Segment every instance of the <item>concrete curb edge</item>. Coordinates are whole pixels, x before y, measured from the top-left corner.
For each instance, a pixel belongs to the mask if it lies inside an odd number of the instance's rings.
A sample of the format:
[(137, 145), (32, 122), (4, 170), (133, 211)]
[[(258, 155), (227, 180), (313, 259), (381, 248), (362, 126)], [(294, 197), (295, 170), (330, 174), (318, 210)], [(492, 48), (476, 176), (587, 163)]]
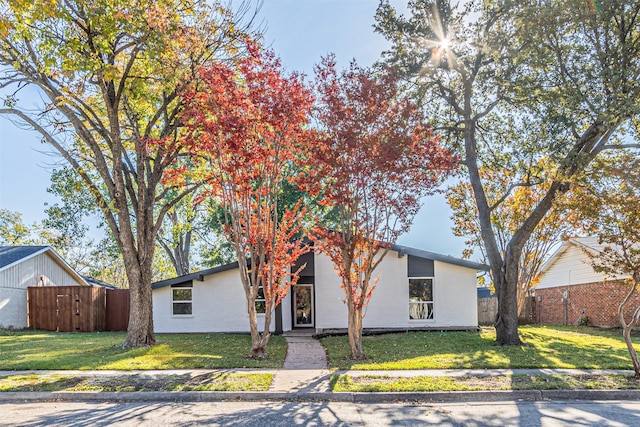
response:
[(41, 402), (74, 401), (124, 402), (204, 402), (227, 401), (271, 401), (316, 402), (320, 401), (362, 403), (405, 402), (488, 402), (511, 401), (572, 400), (640, 400), (640, 390), (517, 390), (515, 391), (480, 391), (434, 392), (363, 393), (341, 392), (290, 393), (282, 392), (4, 392), (0, 393), (0, 402)]

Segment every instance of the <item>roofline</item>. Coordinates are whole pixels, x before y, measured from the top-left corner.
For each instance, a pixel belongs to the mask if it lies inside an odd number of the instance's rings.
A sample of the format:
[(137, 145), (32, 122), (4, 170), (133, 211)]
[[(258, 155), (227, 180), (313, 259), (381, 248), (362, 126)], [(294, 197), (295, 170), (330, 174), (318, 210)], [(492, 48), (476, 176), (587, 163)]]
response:
[[(489, 271), (490, 266), (467, 260), (456, 258), (448, 255), (444, 255), (409, 247), (396, 245), (392, 245), (390, 249), (397, 252), (399, 257), (405, 256), (405, 254), (421, 258), (434, 260), (473, 269), (483, 271)], [(223, 265), (193, 273), (152, 283), (152, 290), (158, 289), (164, 287), (183, 283), (195, 280), (199, 281), (203, 281), (206, 276), (238, 268), (239, 266), (238, 262), (235, 262)]]
[(579, 238), (572, 237), (562, 241), (561, 245), (549, 258), (545, 263), (541, 266), (539, 274), (541, 275), (545, 274), (548, 269), (556, 262), (556, 260), (566, 252), (571, 245), (575, 246), (593, 253), (598, 253), (597, 250), (579, 241)]
[(488, 265), (468, 260), (466, 260), (447, 255), (440, 254), (415, 248), (397, 245), (392, 245), (390, 249), (398, 252), (399, 258), (405, 254), (421, 258), (434, 260), (460, 266), (483, 271), (489, 271), (490, 267)]
[(0, 268), (0, 271), (2, 271), (25, 261), (38, 255), (43, 254), (49, 252), (57, 263), (66, 271), (77, 280), (87, 286), (92, 286), (77, 272), (59, 255), (49, 246), (45, 246), (44, 248), (31, 254), (19, 259), (12, 263)]
[(26, 260), (46, 252), (46, 251), (51, 249), (50, 247), (46, 246), (41, 249), (28, 255), (18, 259), (12, 263), (8, 264), (3, 267), (0, 267), (0, 271), (10, 268)]
[(579, 241), (579, 238), (571, 238), (567, 241), (573, 243), (574, 245), (579, 246), (593, 253), (600, 253), (602, 252), (596, 249), (591, 246)]
[(226, 271), (238, 268), (239, 266), (238, 262), (234, 262), (227, 264), (223, 265), (193, 273), (181, 276), (152, 283), (152, 290), (158, 289), (164, 287), (187, 282), (195, 280), (199, 281), (203, 281), (206, 276), (212, 275), (217, 273)]

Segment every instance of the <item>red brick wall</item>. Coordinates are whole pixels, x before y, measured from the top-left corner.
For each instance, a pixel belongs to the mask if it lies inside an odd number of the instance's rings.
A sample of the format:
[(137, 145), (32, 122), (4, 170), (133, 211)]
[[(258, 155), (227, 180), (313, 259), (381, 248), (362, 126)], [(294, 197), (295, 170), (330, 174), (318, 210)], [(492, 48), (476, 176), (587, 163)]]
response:
[[(566, 303), (566, 311), (567, 325), (577, 325), (584, 316), (588, 316), (590, 325), (602, 327), (619, 327), (620, 325), (617, 315), (617, 309), (629, 290), (628, 285), (618, 282), (598, 282), (594, 283), (539, 289), (535, 289), (535, 302), (537, 322), (545, 324), (564, 324), (563, 292), (568, 290), (568, 297)], [(633, 312), (640, 304), (640, 296), (637, 292), (627, 305), (625, 312), (625, 318), (630, 319)]]

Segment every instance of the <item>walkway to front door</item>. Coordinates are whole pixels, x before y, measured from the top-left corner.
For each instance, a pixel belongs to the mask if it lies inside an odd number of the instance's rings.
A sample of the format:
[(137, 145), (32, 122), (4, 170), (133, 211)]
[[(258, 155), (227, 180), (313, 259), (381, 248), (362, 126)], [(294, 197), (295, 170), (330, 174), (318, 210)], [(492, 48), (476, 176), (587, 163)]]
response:
[(329, 382), (330, 372), (328, 369), (328, 363), (325, 350), (318, 340), (311, 337), (299, 336), (294, 336), (290, 337), (286, 337), (288, 349), (283, 368), (284, 369), (277, 372), (270, 389), (272, 391), (316, 391), (320, 392), (329, 391), (330, 387)]

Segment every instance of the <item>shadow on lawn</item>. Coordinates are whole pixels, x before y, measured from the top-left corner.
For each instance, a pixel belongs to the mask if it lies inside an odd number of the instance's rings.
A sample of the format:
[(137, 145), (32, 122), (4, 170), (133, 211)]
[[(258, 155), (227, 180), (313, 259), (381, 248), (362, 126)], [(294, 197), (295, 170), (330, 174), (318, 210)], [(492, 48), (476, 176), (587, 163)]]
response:
[(588, 330), (555, 328), (535, 326), (521, 328), (522, 346), (496, 346), (494, 330), (486, 328), (481, 332), (410, 332), (391, 335), (369, 336), (363, 338), (364, 351), (370, 359), (365, 361), (348, 361), (348, 348), (345, 337), (329, 337), (322, 340), (329, 353), (331, 366), (341, 369), (429, 369), (437, 368), (464, 369), (531, 368), (630, 369), (630, 363), (627, 350), (621, 338), (614, 334)]
[(121, 345), (127, 335), (123, 333), (64, 333), (29, 331), (12, 332), (0, 331), (0, 370), (64, 370), (77, 369), (82, 370), (95, 369), (99, 370), (112, 369), (122, 370), (151, 369), (193, 369), (250, 368), (281, 368), (286, 352), (286, 341), (280, 337), (274, 338), (269, 346), (269, 358), (259, 361), (246, 359), (250, 346), (250, 336), (234, 334), (158, 334), (156, 346), (133, 349), (122, 349)]

